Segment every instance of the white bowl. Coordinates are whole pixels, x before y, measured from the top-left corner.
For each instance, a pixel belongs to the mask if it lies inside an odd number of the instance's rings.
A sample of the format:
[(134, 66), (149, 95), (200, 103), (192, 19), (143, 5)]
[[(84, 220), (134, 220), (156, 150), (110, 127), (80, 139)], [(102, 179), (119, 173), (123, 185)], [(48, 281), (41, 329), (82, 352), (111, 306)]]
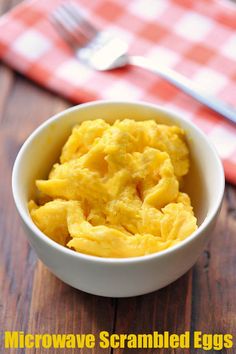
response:
[[(34, 131), (23, 145), (16, 159), (13, 170), (12, 181), (13, 194), (16, 206), (25, 226), (26, 232), (30, 243), (43, 263), (59, 278), (69, 285), (89, 293), (105, 296), (124, 297), (144, 294), (161, 288), (171, 283), (185, 273), (196, 261), (210, 235), (220, 209), (224, 190), (224, 174), (221, 162), (218, 157), (216, 152), (204, 134), (190, 122), (182, 118), (177, 114), (152, 104), (140, 102), (97, 101), (73, 107), (53, 116)], [(35, 188), (35, 179), (46, 178), (51, 166), (59, 156), (61, 148), (68, 137), (74, 125), (85, 120), (102, 118), (110, 122), (120, 119), (128, 118), (139, 120), (154, 119), (158, 122), (168, 124), (175, 124), (182, 127), (186, 132), (191, 155), (191, 168), (185, 183), (185, 190), (191, 197), (199, 227), (193, 234), (178, 245), (157, 253), (140, 257), (120, 259), (110, 258), (102, 258), (78, 253), (60, 245), (53, 241), (39, 230), (33, 222), (29, 214), (27, 204), (30, 198), (34, 198)]]

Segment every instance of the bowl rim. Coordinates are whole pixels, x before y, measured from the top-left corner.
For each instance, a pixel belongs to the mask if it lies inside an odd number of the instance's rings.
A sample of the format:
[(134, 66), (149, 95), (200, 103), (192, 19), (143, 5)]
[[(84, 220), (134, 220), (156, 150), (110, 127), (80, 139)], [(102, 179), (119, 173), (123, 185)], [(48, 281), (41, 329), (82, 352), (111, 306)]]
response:
[[(180, 249), (185, 247), (200, 235), (204, 229), (208, 227), (217, 214), (221, 206), (223, 198), (225, 185), (225, 178), (223, 165), (214, 146), (203, 132), (198, 127), (185, 117), (187, 115), (174, 110), (157, 104), (146, 102), (141, 100), (137, 101), (121, 100), (98, 100), (76, 105), (68, 108), (52, 116), (40, 125), (30, 134), (21, 147), (14, 162), (12, 173), (12, 191), (15, 204), (18, 211), (24, 223), (25, 223), (32, 233), (36, 234), (44, 243), (60, 252), (76, 258), (85, 260), (85, 261), (120, 265), (129, 263), (141, 263), (146, 261), (150, 261), (155, 258), (160, 258), (171, 253), (175, 253)], [(38, 228), (33, 222), (29, 214), (26, 213), (18, 192), (18, 169), (19, 171), (21, 161), (24, 156), (25, 151), (39, 133), (48, 126), (49, 126), (55, 121), (61, 119), (66, 115), (84, 108), (92, 106), (115, 105), (126, 105), (147, 107), (168, 115), (169, 116), (177, 119), (177, 121), (181, 124), (182, 120), (186, 122), (190, 129), (196, 131), (207, 144), (211, 152), (214, 157), (214, 161), (219, 171), (218, 177), (219, 181), (216, 193), (218, 193), (217, 199), (215, 204), (205, 218), (199, 228), (188, 237), (179, 243), (164, 250), (142, 256), (119, 258), (112, 257), (108, 258), (91, 255), (77, 252), (59, 244), (51, 239)]]

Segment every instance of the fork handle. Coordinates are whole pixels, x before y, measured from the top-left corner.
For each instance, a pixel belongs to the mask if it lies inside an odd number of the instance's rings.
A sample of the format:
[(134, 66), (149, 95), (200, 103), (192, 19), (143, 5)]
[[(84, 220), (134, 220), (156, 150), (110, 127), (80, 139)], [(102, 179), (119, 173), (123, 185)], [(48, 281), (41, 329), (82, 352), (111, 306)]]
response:
[(168, 68), (155, 63), (152, 59), (147, 58), (140, 56), (130, 56), (129, 64), (149, 70), (157, 74), (171, 83), (175, 86), (183, 91), (187, 94), (219, 114), (226, 118), (231, 122), (236, 123), (236, 109), (222, 102), (213, 96), (209, 96), (201, 90), (198, 86), (188, 79), (180, 74)]

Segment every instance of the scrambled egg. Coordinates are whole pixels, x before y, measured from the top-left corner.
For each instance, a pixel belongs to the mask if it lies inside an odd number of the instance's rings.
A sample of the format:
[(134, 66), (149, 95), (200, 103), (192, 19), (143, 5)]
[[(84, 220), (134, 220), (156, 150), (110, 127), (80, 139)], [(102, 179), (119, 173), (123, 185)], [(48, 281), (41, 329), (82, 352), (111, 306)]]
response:
[(37, 203), (31, 200), (29, 206), (31, 217), (38, 228), (53, 240), (78, 252), (103, 257), (130, 257), (141, 256), (166, 249), (182, 241), (197, 229), (197, 224), (188, 194), (179, 191), (183, 176), (187, 174), (189, 169), (189, 152), (186, 144), (184, 131), (178, 127), (159, 124), (152, 120), (143, 121), (126, 120), (116, 121), (112, 126), (101, 119), (82, 122), (74, 127), (72, 133), (63, 147), (59, 162), (54, 165), (47, 180), (37, 180), (36, 185), (39, 192)]

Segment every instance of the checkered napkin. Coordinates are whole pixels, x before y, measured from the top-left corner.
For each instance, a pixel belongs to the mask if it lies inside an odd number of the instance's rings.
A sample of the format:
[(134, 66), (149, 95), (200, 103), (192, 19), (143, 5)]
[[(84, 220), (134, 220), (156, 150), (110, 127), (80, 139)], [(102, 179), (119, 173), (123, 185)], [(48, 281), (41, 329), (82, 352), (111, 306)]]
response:
[[(134, 67), (126, 68), (111, 72), (96, 72), (84, 66), (75, 59), (72, 51), (55, 30), (48, 20), (48, 14), (63, 1), (60, 0), (26, 0), (0, 19), (0, 56), (3, 61), (38, 83), (68, 98), (74, 102), (80, 102), (99, 99), (116, 99), (145, 100), (173, 108), (198, 125), (215, 145), (223, 161), (227, 179), (236, 184), (236, 127), (169, 84), (154, 74)], [(144, 55), (170, 67), (194, 81), (208, 92), (231, 104), (236, 106), (236, 7), (227, 1), (213, 0), (96, 0), (92, 1), (82, 0), (75, 0), (89, 19), (100, 28), (113, 28), (129, 45), (131, 54)]]

